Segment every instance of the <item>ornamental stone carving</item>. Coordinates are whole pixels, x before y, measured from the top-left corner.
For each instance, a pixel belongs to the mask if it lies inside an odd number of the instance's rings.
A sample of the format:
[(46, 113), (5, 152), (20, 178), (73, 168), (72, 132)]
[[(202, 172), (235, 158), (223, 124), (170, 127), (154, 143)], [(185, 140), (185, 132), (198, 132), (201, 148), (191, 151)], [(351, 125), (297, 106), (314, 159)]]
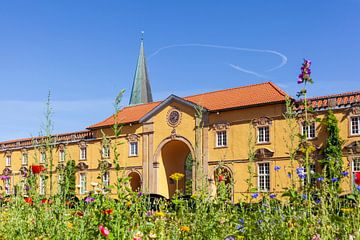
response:
[(84, 162), (80, 162), (76, 167), (78, 171), (83, 171), (88, 169), (90, 167)]
[(140, 135), (136, 134), (128, 134), (126, 138), (128, 142), (135, 142), (139, 141), (140, 137)]
[(3, 170), (3, 174), (1, 175), (6, 175), (7, 176), (12, 174), (12, 170), (8, 167), (7, 167)]
[(103, 169), (103, 170), (107, 169), (106, 170), (111, 168), (112, 166), (113, 165), (109, 162), (105, 160), (106, 161), (100, 161), (98, 167), (98, 169)]
[(260, 148), (255, 151), (255, 158), (259, 160), (267, 158), (269, 158), (273, 157), (274, 153), (274, 152), (266, 148)]
[(229, 122), (220, 122), (213, 124), (213, 128), (217, 131), (220, 131), (227, 130), (230, 126)]
[(252, 122), (254, 126), (255, 126), (271, 125), (272, 124), (272, 120), (268, 117), (264, 117), (266, 116), (262, 117), (261, 117), (257, 119), (253, 119)]
[(345, 146), (345, 149), (348, 154), (359, 154), (360, 152), (360, 141), (353, 141), (353, 142)]
[(86, 148), (87, 145), (85, 141), (80, 141), (79, 143), (79, 147), (82, 148)]

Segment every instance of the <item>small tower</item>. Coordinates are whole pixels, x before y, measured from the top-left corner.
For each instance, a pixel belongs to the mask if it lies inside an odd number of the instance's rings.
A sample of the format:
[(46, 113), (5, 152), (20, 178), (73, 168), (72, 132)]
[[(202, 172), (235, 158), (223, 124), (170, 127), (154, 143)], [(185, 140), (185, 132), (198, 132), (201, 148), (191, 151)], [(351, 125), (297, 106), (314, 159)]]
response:
[(130, 100), (129, 105), (133, 105), (152, 102), (152, 100), (153, 102), (151, 89), (147, 71), (146, 61), (144, 52), (143, 33), (145, 32), (142, 32), (140, 51), (139, 55), (136, 69), (134, 77), (133, 83)]

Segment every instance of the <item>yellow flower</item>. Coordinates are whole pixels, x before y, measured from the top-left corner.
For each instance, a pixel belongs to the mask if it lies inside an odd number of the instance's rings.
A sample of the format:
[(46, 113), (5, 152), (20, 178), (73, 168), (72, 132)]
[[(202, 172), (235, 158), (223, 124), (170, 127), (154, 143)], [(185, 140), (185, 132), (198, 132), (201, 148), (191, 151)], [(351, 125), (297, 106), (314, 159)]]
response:
[(154, 215), (157, 217), (161, 217), (159, 218), (165, 217), (165, 213), (161, 211), (157, 212), (156, 211)]
[(126, 204), (127, 207), (131, 207), (132, 204), (129, 200)]
[(68, 227), (66, 228), (73, 229), (73, 224), (69, 222), (67, 222), (66, 226)]
[(184, 174), (180, 173), (175, 173), (170, 176), (170, 177), (172, 180), (177, 181), (181, 180), (184, 176)]
[(190, 227), (186, 226), (181, 226), (180, 229), (180, 231), (185, 232), (190, 232)]

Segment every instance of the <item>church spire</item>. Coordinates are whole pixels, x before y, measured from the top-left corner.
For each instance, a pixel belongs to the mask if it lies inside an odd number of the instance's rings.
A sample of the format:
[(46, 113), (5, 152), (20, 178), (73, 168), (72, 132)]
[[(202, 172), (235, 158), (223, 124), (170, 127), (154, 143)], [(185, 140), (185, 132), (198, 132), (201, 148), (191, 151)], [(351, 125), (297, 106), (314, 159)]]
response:
[(152, 96), (150, 84), (148, 76), (146, 63), (144, 51), (143, 34), (145, 32), (142, 32), (140, 51), (139, 55), (136, 69), (134, 77), (133, 83), (130, 100), (129, 105), (133, 105), (152, 102), (153, 101)]

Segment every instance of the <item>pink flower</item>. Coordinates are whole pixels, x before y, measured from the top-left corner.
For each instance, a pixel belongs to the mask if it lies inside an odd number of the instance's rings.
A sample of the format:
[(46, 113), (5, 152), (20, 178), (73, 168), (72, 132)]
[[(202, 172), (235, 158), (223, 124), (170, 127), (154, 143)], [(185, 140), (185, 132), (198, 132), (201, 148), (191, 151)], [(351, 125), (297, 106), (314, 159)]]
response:
[(100, 226), (98, 227), (100, 232), (103, 236), (108, 237), (108, 236), (110, 232), (107, 228), (102, 225), (98, 225)]

